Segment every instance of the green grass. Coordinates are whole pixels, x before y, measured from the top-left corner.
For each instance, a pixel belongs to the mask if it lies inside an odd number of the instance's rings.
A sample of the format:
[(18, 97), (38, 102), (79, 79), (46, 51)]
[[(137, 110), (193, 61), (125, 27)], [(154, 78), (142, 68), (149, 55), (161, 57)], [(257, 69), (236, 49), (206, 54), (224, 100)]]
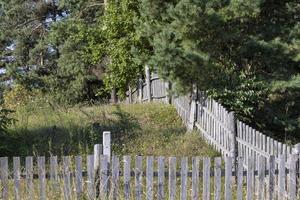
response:
[(190, 133), (186, 134), (186, 130), (177, 114), (175, 109), (171, 106), (163, 104), (152, 104), (118, 105), (114, 106), (104, 105), (80, 106), (69, 107), (53, 106), (51, 104), (40, 106), (33, 103), (25, 107), (18, 109), (14, 117), (18, 120), (15, 124), (11, 126), (6, 134), (0, 134), (0, 156), (16, 156), (39, 155), (47, 156), (52, 155), (67, 155), (88, 154), (92, 153), (93, 145), (97, 143), (102, 143), (102, 131), (112, 131), (112, 147), (114, 154), (121, 155), (137, 155), (190, 156), (217, 156), (218, 154), (201, 139), (197, 133)]

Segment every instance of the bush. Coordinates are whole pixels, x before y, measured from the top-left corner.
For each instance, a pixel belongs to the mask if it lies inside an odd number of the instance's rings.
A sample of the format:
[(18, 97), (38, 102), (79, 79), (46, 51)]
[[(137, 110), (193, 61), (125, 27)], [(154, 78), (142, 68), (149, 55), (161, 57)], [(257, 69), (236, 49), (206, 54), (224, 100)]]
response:
[(29, 102), (33, 101), (36, 95), (37, 96), (39, 93), (39, 91), (31, 91), (25, 88), (24, 86), (20, 85), (15, 85), (12, 89), (8, 90), (5, 91), (3, 96), (4, 100), (4, 107), (8, 109), (15, 110), (21, 106), (23, 106)]

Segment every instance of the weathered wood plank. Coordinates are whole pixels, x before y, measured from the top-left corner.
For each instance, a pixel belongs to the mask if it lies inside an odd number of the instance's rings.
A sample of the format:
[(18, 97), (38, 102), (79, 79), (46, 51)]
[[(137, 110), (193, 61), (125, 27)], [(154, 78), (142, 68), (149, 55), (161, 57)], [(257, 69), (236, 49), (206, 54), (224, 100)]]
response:
[(289, 177), (288, 191), (288, 195), (290, 200), (296, 200), (296, 187), (297, 189), (296, 180), (296, 163), (298, 159), (298, 155), (294, 154), (292, 154), (289, 159)]
[(142, 200), (142, 177), (143, 173), (142, 168), (142, 163), (143, 157), (141, 156), (137, 156), (135, 162), (135, 192), (136, 200)]
[(237, 162), (237, 166), (238, 164), (237, 169), (237, 200), (242, 200), (243, 196), (243, 159), (242, 157), (238, 157)]
[(94, 172), (94, 155), (88, 155), (87, 158), (87, 187), (88, 195), (87, 195), (89, 200), (94, 200), (95, 198), (95, 194), (94, 177), (95, 177)]
[(108, 157), (108, 161), (110, 161), (111, 155), (111, 132), (109, 131), (104, 131), (103, 134), (103, 155), (109, 156)]
[(78, 200), (83, 198), (83, 184), (82, 167), (82, 157), (80, 156), (76, 156), (75, 159), (75, 181), (76, 193), (76, 197)]
[(39, 199), (41, 200), (45, 200), (46, 198), (46, 185), (45, 168), (45, 157), (38, 157), (38, 168), (39, 184)]
[(34, 198), (34, 194), (33, 179), (33, 157), (26, 157), (25, 160), (26, 176), (26, 193), (28, 197), (28, 199), (32, 199)]
[(247, 200), (252, 200), (254, 195), (253, 194), (253, 187), (254, 171), (254, 166), (253, 157), (249, 157), (248, 161), (247, 178)]
[(164, 172), (164, 165), (165, 167), (164, 161), (164, 157), (158, 157), (158, 192), (157, 197), (158, 195), (158, 200), (162, 200), (165, 199), (164, 188), (164, 181), (165, 177)]
[(204, 158), (203, 159), (203, 200), (209, 200), (210, 198), (210, 172), (211, 162), (210, 158), (206, 157)]
[(120, 164), (119, 157), (116, 156), (112, 156), (112, 166), (111, 164), (112, 168), (112, 199), (114, 200), (119, 199), (119, 180), (120, 168)]
[(220, 157), (216, 157), (218, 158), (215, 158), (215, 162), (214, 175), (215, 173), (214, 180), (214, 194), (215, 200), (220, 200), (221, 198), (221, 169), (222, 159)]
[(63, 189), (64, 193), (64, 199), (66, 200), (70, 200), (72, 199), (71, 190), (71, 175), (70, 177), (71, 172), (70, 168), (71, 162), (71, 160), (69, 156), (64, 156), (63, 159), (63, 175), (64, 185)]
[(106, 199), (108, 195), (108, 191), (109, 177), (108, 178), (109, 162), (108, 164), (109, 159), (108, 155), (101, 155), (100, 158), (100, 198), (102, 199)]
[(52, 191), (57, 191), (59, 189), (58, 182), (58, 166), (57, 156), (51, 156), (50, 159), (50, 176), (51, 186)]
[(153, 156), (148, 156), (146, 160), (147, 164), (146, 175), (146, 199), (148, 200), (152, 200), (153, 198)]
[(225, 200), (231, 200), (232, 196), (232, 158), (230, 157), (225, 157)]
[(286, 175), (285, 168), (286, 170), (285, 161), (285, 155), (283, 154), (281, 155), (279, 155), (279, 167), (278, 184), (278, 199), (282, 198), (285, 194), (286, 180)]
[(176, 157), (170, 157), (169, 160), (169, 200), (175, 200), (176, 198)]
[(192, 200), (198, 200), (199, 198), (199, 191), (198, 187), (199, 183), (199, 157), (193, 157), (192, 160)]
[(6, 200), (8, 200), (9, 196), (8, 191), (8, 176), (9, 172), (8, 165), (8, 158), (6, 157), (1, 157), (0, 160), (0, 177), (2, 189), (1, 190), (1, 199)]
[(275, 156), (270, 156), (269, 161), (269, 174), (268, 178), (269, 176), (268, 185), (268, 199), (271, 200), (274, 198), (274, 193), (275, 177)]
[(187, 200), (187, 181), (188, 173), (187, 175), (188, 171), (188, 159), (189, 158), (185, 157), (181, 159), (181, 184), (180, 199), (183, 200)]
[(130, 198), (130, 191), (131, 187), (130, 183), (131, 175), (131, 157), (129, 156), (125, 156), (123, 157), (124, 167), (124, 196), (125, 200), (129, 200)]
[(21, 174), (20, 169), (20, 157), (13, 157), (13, 169), (14, 185), (14, 196), (15, 200), (20, 200), (20, 191), (21, 193), (20, 188), (20, 178), (21, 180), (20, 172)]
[(95, 144), (94, 147), (94, 169), (95, 171), (99, 170), (100, 159), (100, 155), (102, 155), (102, 149), (103, 151), (102, 145), (98, 144)]
[(265, 163), (265, 158), (263, 156), (259, 156), (258, 161), (258, 199), (264, 199), (265, 197), (264, 198), (265, 190), (264, 192), (265, 184), (265, 168), (266, 170)]

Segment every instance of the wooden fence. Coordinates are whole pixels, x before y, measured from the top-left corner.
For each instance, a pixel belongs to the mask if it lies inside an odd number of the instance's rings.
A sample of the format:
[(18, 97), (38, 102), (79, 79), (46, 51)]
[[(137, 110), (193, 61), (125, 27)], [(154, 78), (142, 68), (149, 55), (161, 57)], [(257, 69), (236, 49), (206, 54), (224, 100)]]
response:
[(97, 161), (93, 155), (72, 157), (68, 156), (60, 158), (53, 156), (48, 159), (41, 157), (36, 158), (30, 157), (25, 157), (25, 167), (21, 168), (21, 160), (18, 156), (13, 158), (12, 170), (6, 157), (0, 159), (1, 199), (63, 199), (67, 200), (76, 199), (126, 199), (168, 199), (172, 200), (179, 199), (183, 200), (190, 199), (194, 200), (203, 199), (227, 200), (234, 199), (240, 200), (245, 199), (249, 200), (256, 199), (299, 199), (299, 183), (297, 167), (299, 160), (299, 155), (291, 155), (286, 162), (283, 155), (279, 157), (279, 168), (275, 168), (275, 157), (271, 156), (267, 160), (262, 156), (258, 157), (259, 161), (258, 169), (256, 171), (252, 157), (248, 157), (248, 170), (243, 169), (243, 159), (239, 156), (237, 170), (233, 172), (232, 157), (219, 158), (199, 157), (188, 158), (164, 157), (123, 156), (123, 157), (103, 155), (99, 156), (98, 164), (99, 168), (94, 168)]
[[(174, 96), (167, 94), (171, 84), (160, 79), (154, 74), (150, 75), (150, 71), (146, 67), (146, 81), (139, 80), (143, 84), (138, 84), (138, 89), (134, 90), (134, 95), (128, 95), (127, 102), (132, 103), (158, 101), (166, 103), (172, 103), (177, 110), (185, 125), (190, 129), (194, 129), (198, 130), (203, 138), (224, 156), (228, 156), (235, 157), (240, 156), (244, 158), (244, 167), (248, 168), (248, 158), (253, 156), (255, 164), (255, 169), (258, 169), (258, 157), (261, 156), (267, 159), (274, 155), (276, 165), (279, 165), (279, 156), (284, 155), (286, 161), (292, 153), (300, 153), (300, 145), (290, 146), (265, 135), (239, 120), (235, 118), (234, 112), (230, 112), (220, 104), (214, 100), (206, 96), (204, 92), (195, 90), (193, 93), (185, 96)], [(134, 100), (133, 97), (139, 97)], [(237, 163), (236, 159), (233, 163)]]

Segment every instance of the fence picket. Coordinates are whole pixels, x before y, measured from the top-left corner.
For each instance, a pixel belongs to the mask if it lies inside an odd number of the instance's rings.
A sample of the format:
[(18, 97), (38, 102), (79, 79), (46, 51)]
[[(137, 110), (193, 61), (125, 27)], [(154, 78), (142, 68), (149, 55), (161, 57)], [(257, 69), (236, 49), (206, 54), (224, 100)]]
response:
[(192, 200), (198, 200), (199, 198), (199, 194), (197, 193), (199, 193), (198, 189), (199, 181), (199, 157), (193, 157), (192, 160)]
[(13, 160), (13, 169), (14, 185), (14, 194), (15, 200), (20, 200), (20, 178), (21, 180), (20, 173), (21, 173), (20, 170), (20, 157), (14, 157)]
[(187, 183), (188, 163), (188, 159), (187, 157), (183, 157), (182, 159), (181, 157), (181, 184), (180, 199), (182, 200), (186, 200), (187, 198)]
[(169, 200), (175, 200), (176, 198), (176, 157), (170, 157), (169, 160)]
[(259, 156), (258, 161), (258, 199), (264, 199), (264, 191), (265, 193), (264, 189), (265, 175), (265, 158), (263, 156)]
[(6, 157), (1, 157), (0, 160), (0, 177), (2, 189), (1, 190), (1, 199), (6, 200), (8, 200), (9, 196), (8, 191), (8, 176), (9, 172), (8, 165), (8, 158)]
[(119, 199), (119, 180), (120, 168), (120, 164), (119, 157), (115, 156), (112, 156), (112, 199), (114, 200)]
[(159, 200), (163, 200), (165, 198), (164, 189), (164, 178), (165, 180), (164, 171), (164, 157), (158, 157), (158, 193), (157, 195)]
[(142, 198), (142, 174), (143, 176), (142, 167), (142, 159), (144, 159), (140, 156), (137, 156), (135, 162), (135, 192), (136, 200), (141, 200)]
[(76, 156), (75, 159), (75, 181), (76, 193), (76, 197), (78, 200), (83, 198), (83, 185), (82, 168), (82, 157), (80, 156)]
[(87, 158), (87, 184), (88, 198), (89, 200), (93, 200), (95, 199), (95, 195), (94, 180), (94, 155), (88, 155)]
[(32, 199), (34, 198), (33, 194), (34, 190), (33, 183), (33, 157), (26, 157), (25, 160), (26, 176), (26, 192), (28, 199)]
[(108, 194), (108, 189), (109, 179), (108, 175), (109, 165), (109, 157), (106, 155), (101, 155), (100, 158), (100, 198), (102, 199), (106, 199)]
[(153, 158), (154, 157), (151, 156), (147, 157), (147, 163), (146, 180), (146, 199), (148, 200), (152, 200), (153, 198)]
[(45, 174), (45, 157), (38, 157), (38, 168), (39, 184), (39, 199), (41, 200), (45, 200), (46, 198), (46, 182), (45, 177), (46, 179)]
[(286, 170), (285, 161), (285, 155), (283, 154), (281, 155), (279, 155), (279, 167), (278, 184), (278, 199), (283, 198), (281, 197), (285, 196), (285, 189), (286, 185), (285, 187), (286, 179), (286, 175), (285, 168)]
[(237, 200), (242, 200), (243, 196), (243, 159), (242, 157), (238, 157), (237, 162), (238, 166), (237, 169)]
[(66, 200), (70, 200), (72, 199), (71, 192), (71, 171), (70, 169), (71, 161), (69, 156), (64, 156), (63, 159), (63, 171), (64, 187), (64, 199)]
[(211, 162), (210, 158), (206, 157), (203, 160), (203, 200), (209, 200), (210, 198), (210, 170)]
[(216, 157), (218, 158), (215, 158), (215, 162), (214, 175), (215, 173), (214, 180), (214, 194), (215, 200), (220, 200), (221, 198), (221, 169), (222, 159), (220, 157)]
[(131, 189), (130, 185), (131, 173), (131, 167), (130, 169), (131, 163), (131, 157), (129, 156), (124, 156), (123, 161), (124, 159), (124, 196), (126, 200), (129, 200), (130, 198), (130, 187)]
[(230, 157), (225, 157), (225, 200), (231, 200), (232, 196), (232, 182), (231, 184), (232, 176), (232, 158)]
[(57, 160), (57, 156), (51, 156), (50, 159), (50, 178), (52, 189), (51, 187), (52, 191), (57, 191), (59, 189), (58, 186), (58, 173), (57, 168), (58, 164)]
[(269, 176), (268, 185), (268, 199), (271, 200), (272, 200), (274, 196), (274, 192), (275, 178), (274, 176), (275, 172), (275, 156), (270, 156), (269, 161), (269, 173), (268, 178)]
[(289, 177), (288, 191), (289, 199), (294, 200), (296, 199), (296, 163), (298, 160), (298, 155), (294, 154), (292, 154), (289, 159)]
[(247, 178), (247, 200), (252, 200), (253, 198), (253, 187), (254, 171), (254, 166), (253, 157), (249, 157), (248, 161)]

